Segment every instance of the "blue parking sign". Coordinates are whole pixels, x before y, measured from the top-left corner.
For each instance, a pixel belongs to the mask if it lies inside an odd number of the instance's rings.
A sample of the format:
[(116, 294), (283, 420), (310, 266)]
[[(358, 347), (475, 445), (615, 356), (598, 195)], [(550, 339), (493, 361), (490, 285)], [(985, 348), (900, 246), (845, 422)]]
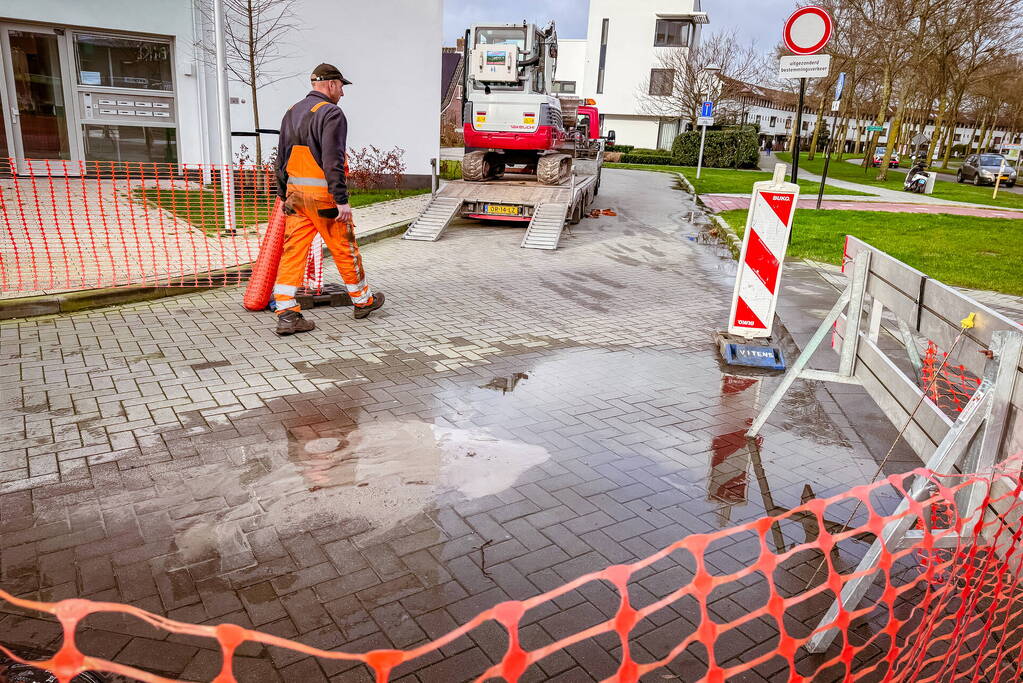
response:
[(713, 116), (713, 111), (714, 103), (710, 101), (706, 101), (702, 103), (701, 112), (700, 116), (705, 117), (709, 117)]

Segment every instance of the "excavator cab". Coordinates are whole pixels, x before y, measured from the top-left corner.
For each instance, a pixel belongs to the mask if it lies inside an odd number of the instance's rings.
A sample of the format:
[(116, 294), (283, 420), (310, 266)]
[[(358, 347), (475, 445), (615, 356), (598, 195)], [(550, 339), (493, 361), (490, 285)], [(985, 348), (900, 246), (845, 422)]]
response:
[(534, 173), (542, 184), (560, 184), (570, 176), (572, 157), (558, 150), (566, 143), (566, 126), (559, 97), (547, 91), (555, 76), (557, 57), (557, 36), (553, 22), (543, 30), (531, 24), (476, 25), (468, 33), (464, 91), (463, 130), (466, 147), (462, 165), (463, 180), (482, 181), (499, 178), (509, 167), (517, 166), (519, 172)]

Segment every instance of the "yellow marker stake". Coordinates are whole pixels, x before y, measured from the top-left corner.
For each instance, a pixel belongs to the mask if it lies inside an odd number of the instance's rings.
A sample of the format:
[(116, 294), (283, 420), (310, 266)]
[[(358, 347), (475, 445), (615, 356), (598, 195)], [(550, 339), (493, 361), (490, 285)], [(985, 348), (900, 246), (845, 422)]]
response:
[(1000, 183), (1001, 177), (1004, 171), (1005, 161), (1004, 157), (1003, 157), (1000, 164), (998, 175), (995, 182), (993, 194), (992, 199), (997, 198), (997, 195)]
[(975, 327), (976, 313), (972, 311), (967, 317), (961, 320), (961, 328), (965, 330), (966, 329), (971, 329)]

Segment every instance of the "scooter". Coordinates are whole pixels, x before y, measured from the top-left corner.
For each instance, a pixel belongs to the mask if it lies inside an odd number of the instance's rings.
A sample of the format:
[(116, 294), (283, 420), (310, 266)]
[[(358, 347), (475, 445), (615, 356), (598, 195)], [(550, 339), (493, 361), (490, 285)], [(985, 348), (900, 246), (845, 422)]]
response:
[(914, 166), (907, 175), (904, 184), (904, 190), (921, 194), (924, 194), (929, 174), (920, 167)]

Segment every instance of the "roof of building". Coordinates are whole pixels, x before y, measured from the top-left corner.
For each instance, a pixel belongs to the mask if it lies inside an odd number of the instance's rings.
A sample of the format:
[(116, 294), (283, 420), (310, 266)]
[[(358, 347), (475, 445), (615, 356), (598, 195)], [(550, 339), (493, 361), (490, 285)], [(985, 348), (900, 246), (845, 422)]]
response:
[(450, 89), (452, 80), (455, 76), (462, 57), (462, 53), (452, 53), (444, 52), (442, 56), (441, 81), (441, 96), (443, 100)]

